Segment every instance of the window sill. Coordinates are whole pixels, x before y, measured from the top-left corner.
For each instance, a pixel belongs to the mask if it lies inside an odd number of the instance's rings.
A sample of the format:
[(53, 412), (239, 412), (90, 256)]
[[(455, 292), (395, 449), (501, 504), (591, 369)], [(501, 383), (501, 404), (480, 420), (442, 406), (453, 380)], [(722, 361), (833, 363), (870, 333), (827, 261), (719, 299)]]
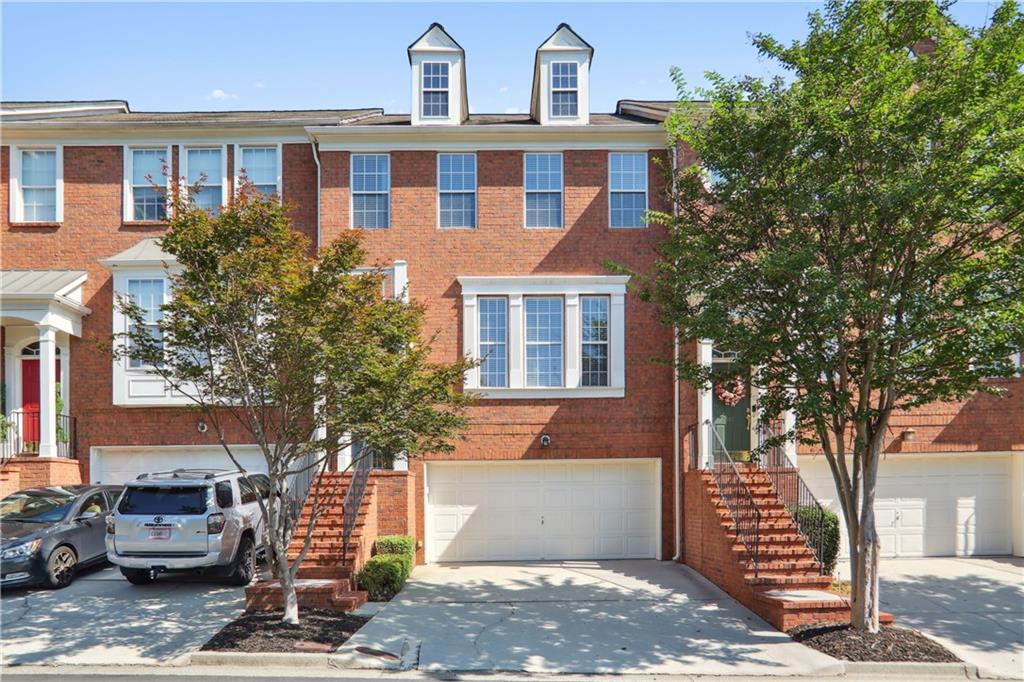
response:
[(59, 228), (62, 226), (62, 222), (54, 221), (15, 221), (10, 223), (11, 228), (31, 228), (48, 229)]
[(121, 222), (123, 227), (165, 227), (169, 224), (167, 220), (125, 220)]
[(551, 388), (465, 388), (466, 392), (482, 399), (519, 399), (523, 400), (558, 399), (624, 398), (625, 393), (624, 387), (582, 387), (576, 388), (555, 387)]

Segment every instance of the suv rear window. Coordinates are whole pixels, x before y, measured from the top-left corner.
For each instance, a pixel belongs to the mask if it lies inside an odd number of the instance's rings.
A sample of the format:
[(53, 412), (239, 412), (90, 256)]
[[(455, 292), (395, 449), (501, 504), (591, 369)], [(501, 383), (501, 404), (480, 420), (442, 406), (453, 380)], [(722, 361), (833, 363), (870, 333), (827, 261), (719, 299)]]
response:
[(144, 515), (157, 514), (180, 515), (201, 515), (207, 511), (207, 496), (208, 488), (200, 486), (168, 486), (148, 487), (126, 487), (118, 506), (118, 511), (123, 514), (137, 514)]

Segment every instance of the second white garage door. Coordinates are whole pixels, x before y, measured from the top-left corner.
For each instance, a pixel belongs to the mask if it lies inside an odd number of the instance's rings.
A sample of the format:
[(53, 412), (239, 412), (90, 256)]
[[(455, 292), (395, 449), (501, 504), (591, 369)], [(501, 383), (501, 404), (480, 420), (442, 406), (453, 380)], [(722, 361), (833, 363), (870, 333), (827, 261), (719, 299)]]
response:
[[(235, 470), (235, 465), (220, 446), (170, 447), (153, 446), (136, 448), (118, 447), (93, 447), (90, 459), (90, 479), (92, 483), (121, 484), (134, 479), (140, 474), (179, 469), (216, 469)], [(267, 472), (266, 458), (257, 446), (234, 446), (233, 451), (238, 460), (249, 472)]]
[[(876, 522), (883, 556), (897, 557), (992, 555), (1009, 554), (1011, 550), (1010, 456), (962, 454), (931, 456), (892, 456), (883, 461), (880, 468), (876, 496)], [(839, 513), (833, 481), (825, 457), (802, 457), (800, 461), (801, 474), (816, 497)], [(844, 526), (841, 556), (849, 556)]]
[(613, 460), (548, 460), (544, 461), (431, 463), (427, 465), (426, 548), (427, 562), (466, 561), (658, 558), (660, 482), (658, 459), (617, 459)]

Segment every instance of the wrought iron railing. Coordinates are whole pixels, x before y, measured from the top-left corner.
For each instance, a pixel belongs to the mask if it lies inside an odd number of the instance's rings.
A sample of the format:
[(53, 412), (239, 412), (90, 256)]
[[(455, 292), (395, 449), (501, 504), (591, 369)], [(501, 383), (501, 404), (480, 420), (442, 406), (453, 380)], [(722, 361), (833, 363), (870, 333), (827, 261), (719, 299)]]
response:
[(798, 468), (792, 463), (785, 451), (786, 436), (778, 425), (767, 424), (759, 426), (759, 443), (758, 452), (761, 467), (770, 478), (778, 496), (793, 517), (801, 534), (819, 562), (823, 573), (826, 569), (824, 558), (824, 552), (827, 535), (827, 524), (826, 511), (800, 476)]
[(717, 486), (720, 495), (736, 527), (737, 537), (744, 546), (753, 566), (754, 576), (758, 575), (760, 529), (762, 514), (724, 443), (711, 422), (706, 422), (710, 449), (710, 460), (708, 468)]
[[(6, 420), (6, 425), (0, 439), (0, 459), (3, 463), (16, 456), (40, 454), (41, 427), (40, 414), (37, 410), (14, 410)], [(55, 457), (77, 459), (77, 425), (75, 417), (60, 413), (56, 418), (55, 444), (56, 448)]]
[(343, 500), (343, 528), (342, 532), (343, 558), (347, 560), (348, 550), (351, 537), (357, 523), (359, 511), (362, 503), (371, 471), (374, 467), (374, 454), (369, 448), (352, 446), (353, 460), (348, 472), (351, 476)]

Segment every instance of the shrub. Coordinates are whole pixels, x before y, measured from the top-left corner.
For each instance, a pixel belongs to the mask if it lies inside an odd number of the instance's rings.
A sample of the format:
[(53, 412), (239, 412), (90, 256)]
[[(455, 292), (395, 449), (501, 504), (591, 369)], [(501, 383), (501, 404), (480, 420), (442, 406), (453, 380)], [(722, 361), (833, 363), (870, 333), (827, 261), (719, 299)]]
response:
[(406, 555), (410, 557), (414, 556), (415, 550), (415, 541), (413, 537), (406, 535), (388, 535), (377, 537), (375, 544), (375, 553), (379, 555)]
[(815, 551), (820, 557), (826, 574), (831, 576), (834, 571), (839, 549), (840, 539), (839, 516), (833, 511), (815, 506), (802, 506), (791, 510), (798, 525), (814, 528), (818, 524), (822, 524), (823, 528), (820, 552)]
[(394, 597), (401, 589), (411, 570), (411, 557), (394, 554), (377, 554), (368, 560), (356, 576), (356, 582), (359, 588), (368, 592), (369, 600), (374, 601), (387, 601)]

